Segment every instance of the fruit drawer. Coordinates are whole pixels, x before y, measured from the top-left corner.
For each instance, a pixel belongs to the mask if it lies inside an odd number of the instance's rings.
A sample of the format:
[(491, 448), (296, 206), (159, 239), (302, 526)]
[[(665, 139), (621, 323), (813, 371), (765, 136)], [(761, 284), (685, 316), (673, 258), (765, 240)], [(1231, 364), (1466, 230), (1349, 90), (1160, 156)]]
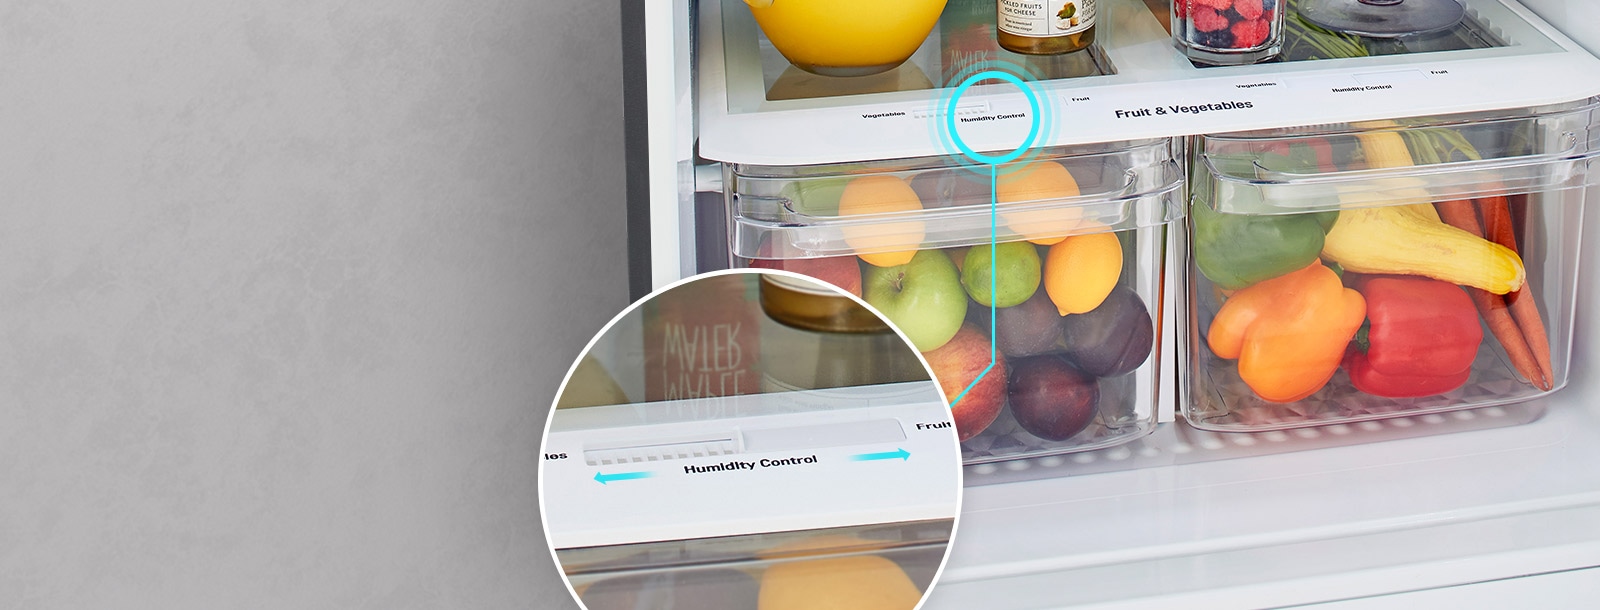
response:
[(729, 166), (725, 171), (734, 255), (738, 264), (791, 270), (830, 281), (861, 296), (899, 326), (925, 356), (954, 407), (966, 462), (977, 463), (1096, 449), (1136, 439), (1152, 430), (1156, 419), (1162, 279), (1167, 224), (1178, 217), (1182, 179), (1170, 141), (1164, 140), (1038, 151), (1033, 158), (997, 168), (968, 167), (949, 157), (860, 164), (796, 167)]
[(1185, 284), (1189, 309), (1183, 320), (1182, 405), (1187, 419), (1198, 428), (1220, 431), (1269, 430), (1421, 414), (1519, 402), (1559, 390), (1566, 382), (1573, 321), (1581, 220), (1600, 136), (1595, 100), (1536, 109), (1198, 137), (1192, 139), (1191, 195)]
[(942, 561), (953, 523), (944, 520), (651, 543), (612, 547), (590, 547), (557, 551), (574, 590), (589, 610), (632, 610), (638, 608), (798, 608), (847, 603), (863, 596), (878, 600), (883, 608), (913, 608), (929, 588)]

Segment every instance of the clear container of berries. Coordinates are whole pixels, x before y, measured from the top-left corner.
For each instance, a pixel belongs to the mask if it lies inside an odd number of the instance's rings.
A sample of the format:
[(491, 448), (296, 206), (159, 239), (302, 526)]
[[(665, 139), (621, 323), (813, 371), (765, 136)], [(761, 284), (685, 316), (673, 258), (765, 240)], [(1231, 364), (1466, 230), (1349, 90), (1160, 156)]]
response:
[(1258, 63), (1275, 58), (1281, 51), (1285, 19), (1284, 0), (1173, 0), (1171, 15), (1174, 38), (1190, 59), (1198, 63), (1216, 65), (1237, 65)]

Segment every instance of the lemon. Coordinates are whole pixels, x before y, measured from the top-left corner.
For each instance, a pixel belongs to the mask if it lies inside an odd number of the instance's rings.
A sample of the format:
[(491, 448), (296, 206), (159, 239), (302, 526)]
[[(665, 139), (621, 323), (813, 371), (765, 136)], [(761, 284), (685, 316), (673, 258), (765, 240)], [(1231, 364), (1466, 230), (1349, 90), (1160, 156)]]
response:
[[(996, 200), (998, 204), (1015, 203), (1022, 204), (1077, 197), (1080, 193), (1077, 182), (1066, 168), (1053, 161), (1032, 162), (996, 180)], [(1003, 211), (999, 214), (1011, 230), (1031, 242), (1041, 245), (1052, 245), (1061, 241), (1063, 237), (1079, 227), (1082, 214), (1079, 208)]]
[[(907, 264), (916, 253), (925, 235), (925, 225), (920, 219), (842, 226), (845, 242), (867, 263), (880, 267), (892, 267)], [(916, 193), (905, 181), (893, 176), (866, 176), (852, 179), (840, 193), (838, 210), (841, 217), (860, 215), (918, 211), (924, 208)]]
[(1094, 310), (1105, 300), (1120, 279), (1123, 257), (1121, 243), (1113, 232), (1069, 236), (1050, 247), (1044, 262), (1043, 283), (1048, 296), (1061, 315), (1084, 313)]

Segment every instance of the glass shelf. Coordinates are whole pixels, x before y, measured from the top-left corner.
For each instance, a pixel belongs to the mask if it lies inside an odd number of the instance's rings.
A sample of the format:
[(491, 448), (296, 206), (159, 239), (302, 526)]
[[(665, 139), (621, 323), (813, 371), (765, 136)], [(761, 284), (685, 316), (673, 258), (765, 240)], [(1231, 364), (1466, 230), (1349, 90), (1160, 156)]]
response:
[[(1426, 34), (1396, 38), (1374, 38), (1331, 32), (1304, 20), (1297, 11), (1300, 0), (1281, 0), (1287, 11), (1284, 46), (1281, 55), (1272, 61), (1277, 63), (1441, 52), (1504, 47), (1508, 45), (1470, 14), (1454, 27)], [(1144, 0), (1149, 10), (1158, 16), (1170, 33), (1169, 7), (1172, 0)], [(1216, 67), (1196, 63), (1197, 68)]]
[[(1100, 0), (1095, 45), (1083, 51), (1056, 56), (1026, 56), (999, 49), (995, 36), (993, 0), (951, 0), (924, 42), (904, 65), (884, 75), (829, 79), (793, 68), (765, 37), (742, 0), (706, 0), (698, 4), (700, 33), (696, 36), (700, 155), (708, 160), (765, 165), (804, 165), (953, 154), (940, 143), (937, 105), (947, 96), (952, 77), (978, 62), (993, 62), (1034, 81), (1031, 88), (1055, 122), (1036, 146), (1057, 146), (1548, 105), (1588, 98), (1600, 92), (1600, 61), (1512, 0), (1466, 0), (1467, 18), (1455, 28), (1430, 35), (1380, 40), (1318, 32), (1291, 15), (1283, 57), (1255, 65), (1199, 68), (1171, 41), (1167, 2), (1160, 0)], [(1025, 96), (1009, 84), (975, 86), (961, 99), (995, 115), (1029, 110)], [(977, 151), (1007, 151), (1019, 137), (998, 120), (991, 125), (963, 125), (962, 139)], [(1279, 0), (1290, 11), (1296, 0)]]
[(730, 109), (736, 112), (759, 112), (766, 102), (847, 97), (888, 93), (923, 91), (955, 86), (951, 81), (967, 67), (983, 63), (1001, 63), (1026, 70), (1032, 80), (1046, 81), (1114, 75), (1117, 70), (1103, 48), (1111, 29), (1101, 28), (1098, 43), (1083, 51), (1059, 55), (1036, 56), (1014, 53), (1001, 48), (996, 41), (996, 3), (992, 0), (949, 0), (939, 22), (916, 52), (901, 66), (884, 74), (856, 77), (832, 77), (816, 75), (794, 67), (771, 43), (741, 0), (711, 0), (720, 4), (722, 43), (730, 96)]
[[(1032, 56), (1005, 51), (996, 42), (996, 4), (991, 0), (949, 0), (937, 26), (909, 60), (891, 72), (865, 77), (829, 77), (812, 74), (792, 66), (767, 38), (741, 0), (713, 0), (720, 3), (724, 60), (731, 92), (737, 91), (731, 111), (757, 111), (763, 102), (825, 98), (928, 90), (954, 86), (953, 77), (969, 66), (984, 62), (1007, 64), (1025, 69), (1035, 81), (1054, 81), (1118, 75), (1115, 55), (1132, 46), (1150, 44), (1155, 25), (1162, 36), (1170, 35), (1169, 0), (1105, 0), (1095, 45), (1084, 51), (1052, 56)], [(1469, 10), (1466, 18), (1455, 27), (1427, 35), (1388, 39), (1367, 38), (1329, 32), (1301, 20), (1296, 12), (1289, 13), (1284, 55), (1271, 63), (1419, 54), (1498, 48), (1513, 46), (1485, 22), (1482, 11)], [(1184, 62), (1183, 68), (1204, 69), (1215, 67)], [(1293, 11), (1299, 0), (1282, 0), (1287, 10)], [(1171, 47), (1165, 51), (1181, 60), (1181, 51)]]
[[(1035, 56), (1014, 53), (1001, 48), (996, 41), (996, 3), (991, 0), (950, 0), (938, 25), (912, 57), (898, 68), (882, 74), (856, 77), (830, 77), (813, 74), (792, 66), (759, 28), (750, 28), (748, 11), (741, 10), (739, 0), (724, 0), (725, 31), (738, 31), (747, 37), (754, 33), (765, 100), (770, 101), (844, 96), (933, 89), (954, 85), (953, 80), (966, 68), (976, 64), (998, 62), (1025, 67), (1034, 80), (1054, 80), (1115, 74), (1115, 70), (1099, 44), (1083, 51), (1061, 55)], [(726, 53), (749, 53), (748, 41), (726, 47)], [(729, 64), (738, 58), (729, 57)]]

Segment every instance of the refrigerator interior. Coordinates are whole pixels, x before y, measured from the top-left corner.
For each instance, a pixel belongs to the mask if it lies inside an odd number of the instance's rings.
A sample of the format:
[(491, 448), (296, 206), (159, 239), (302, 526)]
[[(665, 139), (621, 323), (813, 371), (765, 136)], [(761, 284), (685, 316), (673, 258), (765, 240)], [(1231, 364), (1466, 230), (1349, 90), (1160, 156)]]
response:
[[(963, 512), (950, 560), (927, 608), (1062, 606), (1163, 607), (1181, 601), (1230, 607), (1305, 604), (1418, 591), (1600, 566), (1600, 458), (1600, 401), (1593, 400), (1600, 368), (1600, 324), (1584, 313), (1600, 300), (1593, 278), (1600, 218), (1582, 214), (1586, 246), (1578, 256), (1577, 310), (1568, 387), (1545, 399), (1475, 410), (1291, 430), (1221, 435), (1170, 422), (1138, 441), (1099, 451), (969, 466)], [(1139, 124), (1110, 120), (1066, 135), (1058, 144), (1520, 107), (1574, 101), (1596, 94), (1594, 81), (1569, 75), (1591, 73), (1595, 61), (1577, 48), (1600, 49), (1600, 7), (1556, 0), (1468, 1), (1469, 13), (1499, 45), (1458, 51), (1202, 70), (1172, 59), (1159, 18), (1139, 0), (1108, 1), (1110, 17), (1135, 16), (1105, 36), (1093, 75), (1046, 83), (1052, 94), (1089, 86), (1088, 101), (1102, 109), (1175, 94), (1205, 101), (1217, 90), (1260, 81), (1280, 84), (1246, 90), (1266, 109), (1240, 121), (1175, 117)], [(833, 99), (758, 99), (776, 80), (761, 62), (732, 63), (721, 44), (728, 31), (707, 32), (708, 12), (743, 8), (737, 1), (646, 3), (643, 11), (675, 26), (648, 28), (642, 51), (666, 83), (649, 90), (650, 245), (644, 265), (655, 284), (727, 264), (726, 213), (719, 171), (701, 155), (721, 155), (726, 161), (806, 164), (933, 155), (930, 143), (864, 127), (849, 134), (836, 129), (864, 106), (926, 108), (928, 92), (887, 91)], [(1297, 78), (1332, 79), (1360, 79), (1375, 74), (1403, 75), (1411, 90), (1383, 104), (1360, 103), (1287, 85)], [(1007, 110), (1016, 93), (993, 91), (975, 97), (989, 113)], [(808, 127), (828, 137), (798, 135), (781, 147), (740, 134), (803, 134)], [(698, 84), (705, 78), (730, 79), (723, 98), (707, 99)], [(1594, 581), (1553, 577), (1540, 581), (1577, 591)], [(937, 54), (920, 51), (911, 64), (933, 73)], [(1463, 77), (1414, 80), (1412, 72), (1437, 70)], [(972, 137), (999, 143), (1015, 135), (1001, 130)], [(1068, 107), (1074, 94), (1051, 95)]]

